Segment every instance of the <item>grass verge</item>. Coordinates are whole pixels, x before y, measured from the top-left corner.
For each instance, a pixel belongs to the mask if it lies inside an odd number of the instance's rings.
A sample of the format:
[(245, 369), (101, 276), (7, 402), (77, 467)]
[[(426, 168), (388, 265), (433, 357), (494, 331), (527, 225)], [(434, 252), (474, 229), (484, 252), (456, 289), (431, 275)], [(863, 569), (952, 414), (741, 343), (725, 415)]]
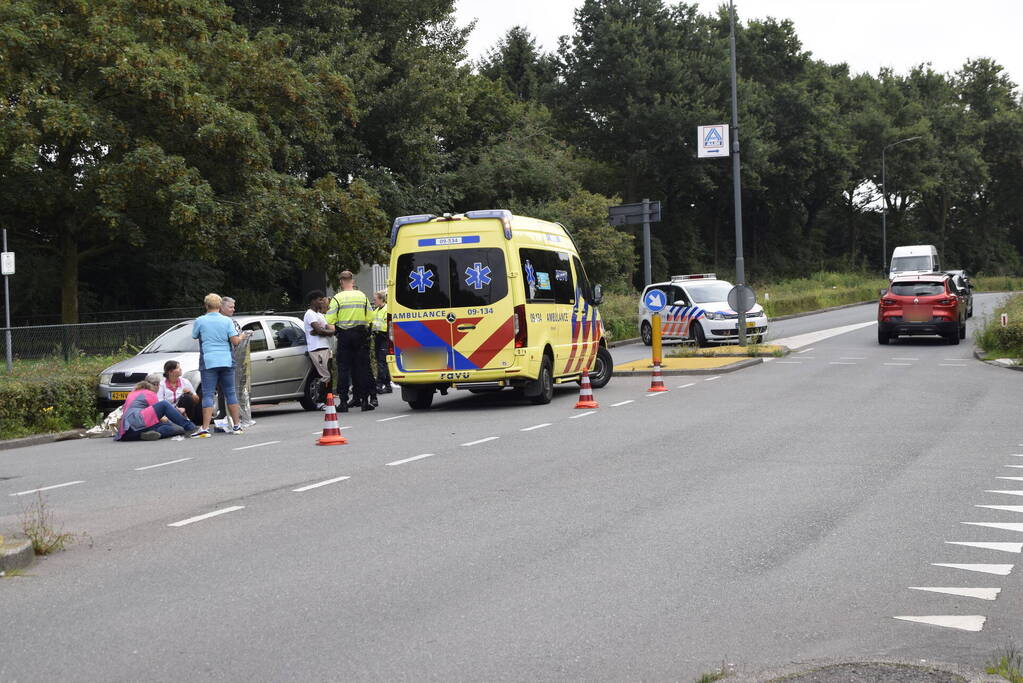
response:
[[(983, 350), (985, 359), (1009, 358), (1023, 359), (1023, 294), (1016, 294), (1008, 297), (1003, 305), (995, 310), (993, 315), (984, 317), (979, 330), (975, 331), (974, 336), (977, 345)], [(1007, 315), (1008, 323), (1006, 327), (1001, 327), (1000, 318), (1003, 313)]]
[(1008, 647), (1005, 652), (1001, 654), (995, 664), (986, 668), (986, 673), (999, 676), (1013, 683), (1023, 683), (1023, 656), (1013, 647)]

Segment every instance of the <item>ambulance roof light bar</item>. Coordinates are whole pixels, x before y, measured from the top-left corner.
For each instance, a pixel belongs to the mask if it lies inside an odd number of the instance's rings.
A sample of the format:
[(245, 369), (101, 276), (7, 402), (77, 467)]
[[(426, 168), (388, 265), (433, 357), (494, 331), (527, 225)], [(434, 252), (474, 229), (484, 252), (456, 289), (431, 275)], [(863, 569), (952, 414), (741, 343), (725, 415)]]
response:
[(703, 279), (717, 279), (716, 274), (714, 273), (704, 273), (701, 274), (675, 275), (671, 277), (671, 281), (679, 281)]
[(393, 249), (395, 245), (399, 229), (405, 225), (428, 222), (437, 217), (433, 214), (419, 214), (397, 217), (393, 222), (390, 240), (390, 245)]
[(496, 218), (501, 220), (503, 226), (505, 239), (512, 239), (512, 211), (504, 209), (493, 209), (491, 210), (477, 210), (465, 212), (465, 217), (471, 219), (479, 219)]

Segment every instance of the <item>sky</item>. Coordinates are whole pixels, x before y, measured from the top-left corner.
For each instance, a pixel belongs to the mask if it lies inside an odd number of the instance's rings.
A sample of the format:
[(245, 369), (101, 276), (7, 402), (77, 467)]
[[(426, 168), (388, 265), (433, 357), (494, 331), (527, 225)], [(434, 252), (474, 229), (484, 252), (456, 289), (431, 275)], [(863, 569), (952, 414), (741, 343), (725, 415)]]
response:
[[(748, 0), (735, 3), (739, 19), (771, 17), (792, 20), (805, 50), (812, 52), (814, 57), (830, 63), (847, 62), (854, 73), (867, 72), (876, 75), (883, 66), (904, 74), (920, 63), (928, 62), (939, 72), (954, 72), (969, 58), (990, 57), (1003, 66), (1015, 83), (1023, 83), (1023, 0), (777, 0)], [(583, 0), (456, 0), (456, 14), (461, 25), (478, 20), (467, 47), (472, 60), (484, 55), (513, 25), (525, 25), (546, 52), (556, 49), (558, 36), (573, 33), (573, 13)], [(698, 0), (701, 13), (713, 13), (720, 4), (718, 0)]]

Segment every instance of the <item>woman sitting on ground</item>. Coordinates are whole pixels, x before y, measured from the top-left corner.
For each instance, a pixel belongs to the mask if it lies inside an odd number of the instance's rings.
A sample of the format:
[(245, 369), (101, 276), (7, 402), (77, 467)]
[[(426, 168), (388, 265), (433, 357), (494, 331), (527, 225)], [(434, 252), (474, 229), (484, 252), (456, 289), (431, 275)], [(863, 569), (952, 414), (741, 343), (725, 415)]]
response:
[(202, 418), (201, 405), (201, 400), (197, 395), (193, 386), (189, 380), (182, 376), (182, 369), (179, 362), (174, 360), (168, 360), (164, 366), (163, 379), (160, 380), (157, 396), (158, 400), (165, 400), (176, 406), (182, 414), (192, 422), (201, 422)]
[(157, 440), (184, 434), (196, 430), (196, 425), (182, 415), (176, 407), (167, 401), (158, 399), (156, 393), (157, 385), (148, 381), (142, 381), (135, 385), (134, 389), (127, 397), (124, 405), (122, 417), (118, 424), (118, 432), (115, 441)]

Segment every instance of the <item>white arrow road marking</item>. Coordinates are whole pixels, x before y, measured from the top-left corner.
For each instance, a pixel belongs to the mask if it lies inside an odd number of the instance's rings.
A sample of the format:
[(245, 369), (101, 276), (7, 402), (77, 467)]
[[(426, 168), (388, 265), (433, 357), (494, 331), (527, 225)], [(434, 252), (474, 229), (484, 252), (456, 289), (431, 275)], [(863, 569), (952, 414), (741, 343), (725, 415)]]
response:
[(291, 490), (294, 492), (303, 492), (331, 484), (349, 479), (349, 476), (341, 476), (302, 487)]
[(1013, 564), (961, 564), (939, 563), (930, 563), (934, 566), (944, 567), (997, 575), (1006, 576), (1010, 574), (1014, 566)]
[(167, 526), (174, 527), (180, 527), (200, 521), (217, 516), (239, 510), (244, 509), (244, 506), (233, 506), (231, 507), (225, 508), (170, 524)]
[(1023, 496), (1023, 490), (987, 490), (984, 492), (995, 493), (1013, 495), (1019, 496)]
[(530, 431), (547, 427), (552, 425), (550, 423), (542, 423), (540, 424), (520, 429), (521, 432)]
[[(778, 345), (785, 346), (793, 350), (807, 346), (829, 338), (877, 324), (875, 319), (873, 321), (843, 326), (806, 334), (774, 340), (770, 343)], [(804, 351), (810, 351), (814, 348), (809, 348)]]
[(963, 522), (963, 524), (969, 525), (980, 526), (1005, 530), (1016, 531), (1023, 532), (1023, 523), (985, 523)]
[(9, 496), (20, 496), (54, 489), (78, 484), (85, 483), (85, 480), (79, 480), (40, 488), (9, 494)]
[(982, 508), (1000, 510), (1014, 512), (1023, 512), (1023, 506), (1012, 506), (990, 505), (975, 505), (975, 507)]
[(935, 615), (931, 616), (894, 616), (895, 619), (968, 631), (978, 631), (982, 630), (986, 617), (978, 615)]
[(916, 587), (910, 586), (909, 590), (917, 590), (949, 594), (954, 595), (977, 598), (985, 600), (995, 600), (1000, 592), (1001, 588), (973, 588), (951, 587)]
[(434, 454), (427, 453), (429, 454), (423, 454), (408, 458), (396, 461), (391, 462), (386, 464), (388, 466), (396, 466), (407, 463), (434, 456)]
[(193, 459), (191, 456), (186, 458), (182, 458), (180, 459), (142, 467), (134, 468), (136, 472), (137, 471), (141, 471), (161, 467), (168, 465), (175, 464)]
[(501, 437), (495, 436), (490, 436), (492, 437), (487, 437), (473, 441), (461, 444), (463, 446), (472, 446), (499, 439)]
[(1023, 553), (1023, 543), (999, 542), (954, 542), (946, 541), (945, 543), (1000, 551), (1020, 554)]

